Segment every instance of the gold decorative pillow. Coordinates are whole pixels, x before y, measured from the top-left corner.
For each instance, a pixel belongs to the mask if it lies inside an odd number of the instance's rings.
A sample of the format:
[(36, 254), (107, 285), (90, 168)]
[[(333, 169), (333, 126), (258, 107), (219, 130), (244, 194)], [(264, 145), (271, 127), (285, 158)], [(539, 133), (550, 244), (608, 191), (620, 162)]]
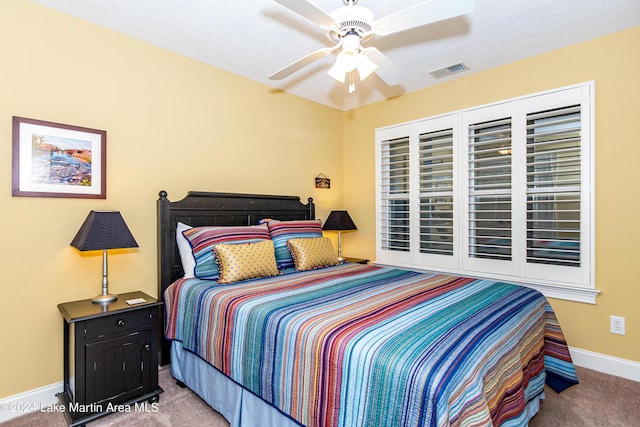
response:
[(312, 238), (293, 238), (288, 240), (287, 245), (292, 256), (296, 270), (300, 271), (316, 269), (340, 264), (330, 239), (325, 237), (314, 237)]
[(222, 243), (213, 246), (214, 256), (220, 272), (218, 283), (227, 284), (249, 279), (274, 276), (280, 274), (276, 264), (274, 246), (272, 240), (262, 240), (262, 241), (232, 244), (230, 243)]

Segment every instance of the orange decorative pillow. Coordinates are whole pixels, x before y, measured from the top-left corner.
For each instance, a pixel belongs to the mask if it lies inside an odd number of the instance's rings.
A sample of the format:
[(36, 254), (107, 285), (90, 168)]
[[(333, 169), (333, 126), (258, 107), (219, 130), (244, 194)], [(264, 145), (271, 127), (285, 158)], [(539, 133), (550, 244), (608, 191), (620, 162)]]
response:
[(302, 271), (328, 267), (340, 264), (330, 239), (325, 237), (312, 237), (310, 238), (295, 238), (288, 240), (287, 244), (294, 262), (296, 270)]
[(274, 246), (272, 240), (264, 240), (255, 242), (231, 244), (225, 243), (218, 244), (213, 246), (213, 251), (220, 274), (219, 275), (218, 283), (227, 284), (249, 279), (274, 276), (280, 274), (276, 264)]

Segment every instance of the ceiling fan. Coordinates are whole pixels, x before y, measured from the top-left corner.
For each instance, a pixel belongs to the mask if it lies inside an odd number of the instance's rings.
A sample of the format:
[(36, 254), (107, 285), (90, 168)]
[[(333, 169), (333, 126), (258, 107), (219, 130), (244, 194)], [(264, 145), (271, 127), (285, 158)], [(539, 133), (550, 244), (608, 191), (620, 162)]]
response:
[(349, 92), (354, 92), (354, 73), (357, 69), (361, 81), (374, 72), (389, 86), (397, 85), (405, 79), (404, 72), (375, 47), (364, 47), (363, 43), (368, 42), (374, 35), (382, 36), (402, 31), (469, 13), (475, 8), (475, 0), (432, 0), (413, 6), (376, 20), (372, 11), (366, 7), (355, 5), (359, 0), (343, 0), (345, 5), (328, 14), (307, 0), (274, 0), (278, 3), (325, 29), (327, 37), (336, 44), (332, 47), (323, 47), (286, 66), (268, 77), (272, 80), (281, 80), (319, 59), (340, 49), (335, 62), (328, 72), (331, 77), (343, 83), (348, 75), (350, 79)]

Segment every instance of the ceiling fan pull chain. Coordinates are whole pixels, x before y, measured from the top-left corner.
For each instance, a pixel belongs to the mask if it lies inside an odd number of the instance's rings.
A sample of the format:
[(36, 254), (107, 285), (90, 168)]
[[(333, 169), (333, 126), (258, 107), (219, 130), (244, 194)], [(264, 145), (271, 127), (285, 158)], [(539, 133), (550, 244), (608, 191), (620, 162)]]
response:
[(348, 74), (350, 74), (350, 83), (348, 89), (349, 93), (351, 94), (355, 92), (355, 82), (354, 75), (355, 71), (352, 71)]

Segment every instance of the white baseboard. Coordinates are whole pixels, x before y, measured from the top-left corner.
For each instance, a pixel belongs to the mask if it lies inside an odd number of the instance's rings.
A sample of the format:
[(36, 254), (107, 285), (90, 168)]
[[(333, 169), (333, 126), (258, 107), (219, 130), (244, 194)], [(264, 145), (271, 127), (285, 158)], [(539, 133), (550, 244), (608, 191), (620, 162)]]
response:
[(28, 413), (38, 411), (42, 411), (51, 406), (58, 403), (57, 394), (63, 391), (63, 381), (42, 387), (8, 397), (4, 399), (0, 400), (0, 423), (1, 423)]
[[(60, 382), (35, 389), (0, 400), (0, 423), (25, 414), (29, 412), (40, 411), (59, 402), (55, 395), (63, 391), (63, 384)], [(577, 348), (570, 347), (570, 352), (575, 365), (586, 368), (635, 381), (640, 382), (640, 362), (633, 361)]]
[(635, 381), (640, 382), (640, 362), (633, 361), (603, 354), (593, 352), (586, 350), (570, 347), (570, 352), (575, 365), (586, 368)]

